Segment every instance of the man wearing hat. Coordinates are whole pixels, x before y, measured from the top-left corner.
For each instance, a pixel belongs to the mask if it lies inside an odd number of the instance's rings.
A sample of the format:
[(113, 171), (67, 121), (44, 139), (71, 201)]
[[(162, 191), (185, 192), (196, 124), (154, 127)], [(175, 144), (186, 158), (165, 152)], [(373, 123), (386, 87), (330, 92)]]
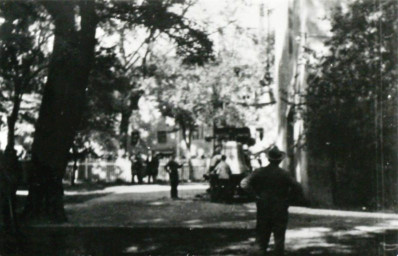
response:
[(256, 197), (257, 215), (257, 241), (265, 255), (272, 232), (274, 236), (275, 246), (275, 255), (284, 255), (284, 248), (285, 234), (287, 227), (288, 218), (289, 196), (293, 193), (298, 193), (302, 194), (301, 186), (284, 170), (278, 166), (287, 154), (279, 150), (277, 146), (271, 146), (266, 153), (269, 162), (269, 166), (258, 168), (249, 176), (242, 180), (241, 185), (243, 189), (254, 193)]
[(171, 190), (171, 198), (174, 199), (178, 199), (178, 192), (179, 176), (178, 169), (183, 167), (183, 164), (180, 164), (176, 162), (176, 158), (175, 154), (172, 154), (169, 161), (168, 162), (165, 166), (165, 170), (169, 173)]

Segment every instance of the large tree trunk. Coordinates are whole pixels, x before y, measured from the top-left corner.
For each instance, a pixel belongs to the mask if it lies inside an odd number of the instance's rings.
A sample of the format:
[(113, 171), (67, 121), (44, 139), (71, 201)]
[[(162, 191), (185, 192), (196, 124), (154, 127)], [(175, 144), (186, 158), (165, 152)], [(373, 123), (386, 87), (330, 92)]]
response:
[(337, 193), (337, 177), (336, 173), (337, 169), (337, 158), (336, 154), (332, 154), (332, 157), (330, 162), (329, 173), (330, 182), (331, 190), (332, 201), (334, 206), (338, 206), (339, 204), (339, 199)]
[(128, 109), (121, 111), (121, 120), (119, 128), (119, 136), (121, 144), (120, 143), (120, 148), (126, 150), (126, 152), (129, 147), (128, 146), (128, 130), (130, 122), (130, 118), (132, 114), (132, 110)]
[[(66, 220), (63, 204), (63, 190), (62, 181), (68, 161), (68, 152), (73, 142), (81, 117), (89, 75), (93, 61), (95, 44), (95, 32), (97, 23), (94, 6), (94, 1), (46, 1), (42, 3), (52, 16), (55, 24), (53, 51), (48, 74), (48, 78), (44, 91), (43, 98), (36, 127), (32, 149), (32, 161), (33, 167), (30, 171), (29, 180), (29, 193), (25, 209), (26, 216), (30, 219), (43, 219), (61, 222)], [(81, 19), (80, 30), (76, 29), (75, 18), (76, 5), (79, 6)]]
[(21, 94), (19, 89), (14, 90), (13, 107), (11, 114), (8, 116), (7, 121), (8, 128), (7, 141), (7, 148), (14, 149), (15, 141), (15, 125), (17, 121), (21, 102), (22, 98), (22, 94)]
[(15, 126), (20, 108), (21, 96), (18, 89), (15, 92), (13, 103), (13, 109), (10, 115), (7, 119), (8, 131), (6, 149), (4, 155), (0, 153), (0, 200), (1, 210), (3, 217), (3, 224), (6, 230), (16, 233), (18, 230), (15, 207), (16, 205), (16, 194), (19, 178), (21, 173), (19, 168), (20, 166), (18, 162), (17, 153), (14, 148), (15, 142)]
[[(188, 179), (193, 181), (194, 177), (193, 171), (194, 173), (192, 162), (191, 150), (192, 134), (192, 127), (188, 127), (188, 130), (187, 128), (183, 122), (181, 124), (180, 122), (181, 131), (184, 143), (185, 143), (187, 150), (185, 156), (186, 160), (187, 158), (188, 166), (188, 172), (189, 170)], [(188, 137), (186, 133), (186, 132), (188, 131)]]

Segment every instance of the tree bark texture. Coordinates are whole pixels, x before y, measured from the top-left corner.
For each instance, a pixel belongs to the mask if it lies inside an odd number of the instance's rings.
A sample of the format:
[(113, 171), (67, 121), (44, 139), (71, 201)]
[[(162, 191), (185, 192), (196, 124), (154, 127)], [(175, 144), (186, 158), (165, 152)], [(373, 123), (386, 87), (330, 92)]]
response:
[(13, 108), (11, 114), (8, 116), (7, 121), (8, 128), (7, 141), (7, 147), (13, 149), (14, 149), (15, 141), (15, 125), (17, 121), (21, 102), (22, 98), (22, 94), (19, 90), (15, 90), (14, 93), (15, 94), (13, 100)]
[[(41, 219), (59, 222), (66, 221), (66, 217), (63, 205), (63, 188), (62, 181), (68, 161), (68, 153), (73, 143), (82, 115), (82, 109), (85, 104), (85, 95), (90, 71), (92, 66), (96, 41), (95, 34), (97, 22), (94, 5), (94, 1), (47, 1), (42, 3), (52, 16), (55, 26), (54, 35), (55, 35), (52, 55), (49, 67), (47, 82), (44, 89), (43, 98), (35, 131), (34, 140), (32, 147), (32, 162), (33, 166), (29, 174), (29, 193), (25, 209), (26, 216), (30, 219)], [(77, 9), (80, 13), (81, 19), (80, 30), (75, 23), (75, 16)]]

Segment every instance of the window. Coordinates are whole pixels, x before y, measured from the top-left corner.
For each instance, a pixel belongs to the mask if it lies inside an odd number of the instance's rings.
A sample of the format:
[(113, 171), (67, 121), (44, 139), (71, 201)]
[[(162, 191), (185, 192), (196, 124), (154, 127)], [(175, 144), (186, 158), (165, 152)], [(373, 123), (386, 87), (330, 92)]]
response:
[(158, 131), (157, 135), (158, 143), (161, 144), (167, 143), (167, 135), (166, 131)]

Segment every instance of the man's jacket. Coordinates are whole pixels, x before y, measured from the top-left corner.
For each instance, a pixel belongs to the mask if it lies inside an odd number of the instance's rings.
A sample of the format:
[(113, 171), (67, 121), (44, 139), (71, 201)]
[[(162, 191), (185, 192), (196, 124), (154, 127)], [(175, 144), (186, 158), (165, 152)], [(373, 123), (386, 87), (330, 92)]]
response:
[(250, 175), (241, 181), (241, 187), (245, 190), (253, 192), (255, 194), (257, 201), (262, 202), (267, 205), (267, 207), (271, 209), (276, 208), (280, 210), (285, 209), (287, 210), (287, 208), (293, 197), (299, 196), (304, 198), (302, 190), (300, 184), (295, 181), (287, 172), (276, 165), (268, 165), (268, 166), (257, 169)]
[(230, 178), (232, 174), (231, 170), (229, 166), (225, 161), (222, 161), (216, 166), (215, 171), (218, 176), (219, 179), (230, 179)]
[(165, 168), (167, 172), (168, 172), (170, 176), (170, 180), (176, 181), (180, 180), (179, 179), (178, 169), (182, 167), (183, 166), (182, 164), (178, 164), (176, 161), (172, 160), (171, 160), (166, 164)]

